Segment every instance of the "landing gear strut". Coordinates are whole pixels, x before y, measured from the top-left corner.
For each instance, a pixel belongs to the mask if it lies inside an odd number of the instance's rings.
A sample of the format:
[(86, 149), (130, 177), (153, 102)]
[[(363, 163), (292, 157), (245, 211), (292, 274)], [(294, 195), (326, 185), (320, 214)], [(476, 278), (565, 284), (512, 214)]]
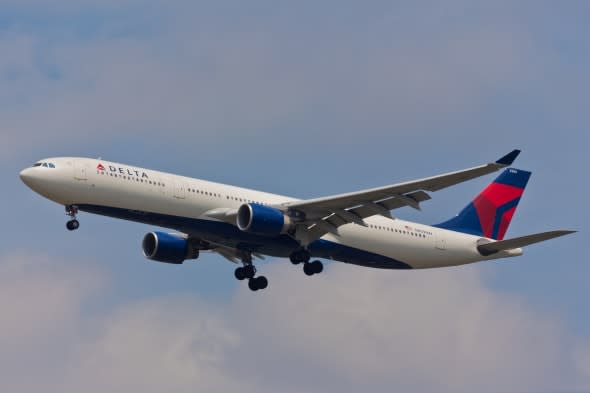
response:
[(69, 205), (65, 206), (66, 215), (70, 217), (71, 219), (66, 224), (67, 229), (70, 231), (77, 230), (80, 226), (79, 222), (76, 218), (76, 216), (78, 212), (78, 208), (74, 205)]
[(255, 277), (257, 271), (255, 267), (252, 263), (252, 258), (249, 253), (242, 261), (244, 266), (236, 268), (234, 274), (235, 278), (241, 281), (241, 280), (248, 279), (248, 286), (250, 290), (255, 291), (265, 289), (268, 285), (268, 281), (265, 276), (261, 276)]

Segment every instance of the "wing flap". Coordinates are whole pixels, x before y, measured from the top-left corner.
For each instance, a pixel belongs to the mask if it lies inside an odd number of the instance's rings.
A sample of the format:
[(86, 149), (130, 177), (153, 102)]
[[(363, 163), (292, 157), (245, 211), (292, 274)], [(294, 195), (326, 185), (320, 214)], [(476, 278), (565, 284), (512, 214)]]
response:
[(501, 251), (510, 250), (530, 245), (566, 235), (577, 232), (576, 231), (566, 230), (555, 230), (557, 231), (552, 231), (540, 233), (499, 241), (479, 245), (477, 248), (480, 253), (484, 256), (488, 256)]

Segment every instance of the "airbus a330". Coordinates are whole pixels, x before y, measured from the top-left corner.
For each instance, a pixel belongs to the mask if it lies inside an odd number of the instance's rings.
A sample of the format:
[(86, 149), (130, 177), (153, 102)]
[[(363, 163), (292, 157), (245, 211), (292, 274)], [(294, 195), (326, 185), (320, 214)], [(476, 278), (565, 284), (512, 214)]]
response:
[[(266, 276), (258, 275), (254, 262), (263, 256), (286, 257), (294, 264), (302, 264), (304, 273), (309, 276), (323, 272), (323, 259), (381, 269), (419, 269), (460, 265), (481, 261), (522, 255), (522, 247), (574, 232), (567, 230), (557, 230), (503, 240), (531, 174), (527, 171), (509, 167), (521, 151), (515, 150), (495, 162), (441, 175), (350, 193), (304, 200), (150, 170), (98, 159), (66, 157), (44, 159), (21, 172), (20, 177), (25, 184), (39, 194), (65, 207), (68, 217), (67, 230), (77, 230), (80, 225), (76, 215), (80, 211), (143, 223), (171, 230), (148, 232), (143, 239), (142, 246), (145, 257), (160, 262), (179, 264), (199, 257), (200, 252), (214, 252), (239, 265), (235, 270), (237, 280), (248, 280), (249, 289), (256, 291), (268, 287)], [(437, 225), (427, 225), (405, 221), (393, 216), (391, 211), (403, 207), (420, 209), (420, 204), (430, 198), (430, 193), (504, 169), (502, 173), (456, 216)]]

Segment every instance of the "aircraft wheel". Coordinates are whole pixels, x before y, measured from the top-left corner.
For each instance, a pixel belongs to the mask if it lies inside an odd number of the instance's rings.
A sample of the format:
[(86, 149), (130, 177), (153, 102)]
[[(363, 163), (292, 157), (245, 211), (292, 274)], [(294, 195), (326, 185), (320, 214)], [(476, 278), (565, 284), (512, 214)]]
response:
[(302, 263), (308, 263), (311, 257), (308, 251), (301, 249), (303, 250), (294, 251), (290, 256), (290, 261), (295, 265)]
[(313, 276), (311, 275), (315, 274), (315, 270), (313, 264), (311, 263), (305, 263), (303, 269), (304, 273), (308, 276)]
[(80, 226), (79, 221), (74, 219), (75, 220), (71, 220), (66, 223), (66, 226), (69, 231), (77, 230), (79, 227)]
[(268, 280), (264, 276), (260, 276), (252, 280), (256, 280), (256, 285), (258, 288), (259, 289), (263, 289), (267, 288), (268, 284)]
[(313, 269), (314, 274), (318, 274), (322, 272), (323, 270), (323, 264), (321, 261), (317, 260), (313, 262), (312, 261), (311, 265)]
[(244, 280), (246, 277), (246, 273), (243, 267), (239, 267), (235, 269), (234, 275), (237, 280)]
[(250, 278), (248, 282), (248, 286), (250, 290), (255, 292), (256, 291), (259, 289), (257, 279), (251, 278)]

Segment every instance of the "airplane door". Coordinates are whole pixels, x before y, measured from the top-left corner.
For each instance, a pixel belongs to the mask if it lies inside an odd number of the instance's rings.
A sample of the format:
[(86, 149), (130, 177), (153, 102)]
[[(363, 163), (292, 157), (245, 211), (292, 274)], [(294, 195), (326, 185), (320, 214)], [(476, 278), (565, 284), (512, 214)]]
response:
[(174, 197), (178, 199), (185, 199), (186, 197), (186, 187), (183, 183), (177, 182), (175, 182), (174, 191)]
[(87, 172), (86, 163), (83, 161), (79, 160), (75, 160), (74, 163), (74, 176), (76, 180), (87, 180)]

